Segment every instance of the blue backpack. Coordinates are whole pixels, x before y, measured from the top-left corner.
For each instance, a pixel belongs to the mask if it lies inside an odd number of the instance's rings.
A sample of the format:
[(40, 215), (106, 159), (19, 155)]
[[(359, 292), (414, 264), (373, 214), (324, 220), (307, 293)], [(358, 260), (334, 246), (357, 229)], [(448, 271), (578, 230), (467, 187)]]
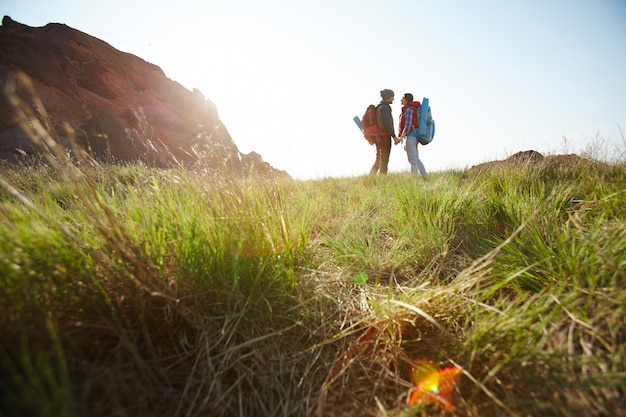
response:
[(416, 134), (417, 139), (420, 144), (425, 145), (429, 144), (433, 140), (435, 133), (435, 122), (432, 118), (431, 109), (429, 103), (429, 99), (424, 97), (422, 101), (421, 105), (418, 109), (418, 125), (417, 129)]

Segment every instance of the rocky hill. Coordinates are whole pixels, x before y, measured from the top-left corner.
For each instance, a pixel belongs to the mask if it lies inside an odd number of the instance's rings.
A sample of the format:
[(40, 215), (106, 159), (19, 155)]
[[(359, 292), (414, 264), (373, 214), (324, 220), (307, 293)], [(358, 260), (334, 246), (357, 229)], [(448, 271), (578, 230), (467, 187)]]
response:
[[(167, 77), (159, 67), (131, 54), (117, 50), (105, 42), (62, 24), (51, 23), (43, 27), (30, 27), (5, 16), (0, 27), (0, 82), (5, 91), (17, 72), (25, 73), (31, 80), (51, 119), (53, 135), (62, 143), (76, 142), (96, 159), (126, 162), (140, 160), (153, 166), (168, 167), (182, 164), (238, 176), (254, 175), (289, 176), (285, 172), (274, 169), (256, 153), (242, 154), (219, 118), (216, 106), (198, 90), (191, 91)], [(17, 161), (23, 155), (29, 155), (36, 152), (16, 122), (14, 109), (3, 94), (0, 104), (0, 160)], [(74, 133), (70, 135), (64, 125), (72, 126)]]

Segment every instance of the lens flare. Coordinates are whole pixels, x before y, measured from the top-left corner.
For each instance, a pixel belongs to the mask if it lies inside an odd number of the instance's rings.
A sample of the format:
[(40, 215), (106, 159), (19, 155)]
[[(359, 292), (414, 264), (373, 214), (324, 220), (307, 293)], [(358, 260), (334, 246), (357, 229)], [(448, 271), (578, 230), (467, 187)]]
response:
[(454, 412), (454, 406), (453, 402), (452, 391), (456, 382), (462, 373), (462, 368), (456, 366), (452, 366), (439, 369), (428, 359), (421, 359), (413, 362), (410, 367), (410, 373), (411, 379), (415, 386), (410, 392), (407, 401), (407, 405), (411, 407), (431, 404), (435, 404), (447, 411)]

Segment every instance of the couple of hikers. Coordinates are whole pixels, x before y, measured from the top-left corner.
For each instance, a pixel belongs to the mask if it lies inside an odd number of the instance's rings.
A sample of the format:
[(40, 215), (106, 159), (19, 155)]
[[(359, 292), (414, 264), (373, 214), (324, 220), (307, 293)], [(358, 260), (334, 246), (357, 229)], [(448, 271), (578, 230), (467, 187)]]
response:
[(370, 174), (387, 174), (392, 137), (396, 146), (406, 140), (405, 147), (412, 174), (421, 174), (424, 179), (427, 175), (424, 164), (420, 161), (418, 151), (418, 143), (416, 135), (417, 119), (417, 109), (420, 105), (420, 101), (414, 101), (413, 94), (407, 93), (402, 97), (401, 102), (403, 106), (400, 117), (399, 130), (399, 137), (395, 135), (393, 119), (390, 106), (393, 102), (395, 95), (393, 91), (389, 89), (380, 90), (381, 101), (377, 108), (376, 116), (381, 134), (375, 143), (376, 149), (376, 160), (370, 171)]

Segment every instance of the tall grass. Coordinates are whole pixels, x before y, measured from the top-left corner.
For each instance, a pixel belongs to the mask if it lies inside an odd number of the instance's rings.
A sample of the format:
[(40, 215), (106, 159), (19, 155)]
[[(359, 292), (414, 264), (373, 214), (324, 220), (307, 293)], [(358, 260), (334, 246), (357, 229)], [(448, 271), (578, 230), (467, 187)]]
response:
[(0, 414), (10, 416), (252, 416), (343, 415), (380, 416), (445, 415), (435, 405), (413, 410), (405, 406), (411, 360), (422, 357), (463, 367), (463, 375), (454, 391), (457, 416), (539, 415), (554, 416), (602, 416), (626, 414), (625, 370), (626, 170), (623, 164), (606, 165), (580, 159), (550, 159), (541, 163), (435, 173), (425, 182), (405, 174), (298, 181), (220, 178), (199, 170), (157, 170), (144, 165), (101, 165), (60, 148), (26, 101), (16, 101), (25, 129), (48, 156), (48, 164), (1, 168), (0, 182)]

